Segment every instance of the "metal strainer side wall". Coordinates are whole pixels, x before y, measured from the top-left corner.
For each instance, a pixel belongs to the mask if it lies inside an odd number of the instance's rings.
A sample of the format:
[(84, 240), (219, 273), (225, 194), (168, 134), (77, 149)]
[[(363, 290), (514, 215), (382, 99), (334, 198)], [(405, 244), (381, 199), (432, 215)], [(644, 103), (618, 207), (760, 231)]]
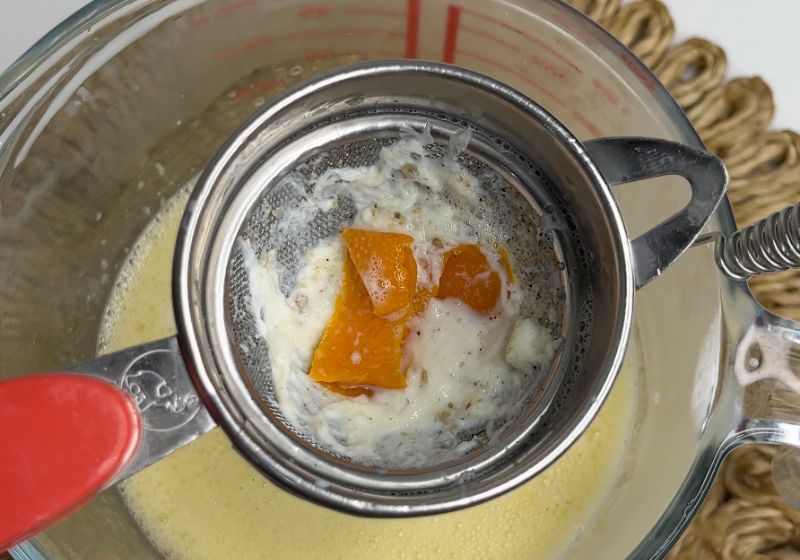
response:
[[(182, 228), (192, 234), (180, 244), (176, 269), (177, 313), (185, 349), (195, 360), (193, 371), (207, 401), (234, 441), (260, 468), (296, 491), (333, 507), (368, 515), (416, 515), (450, 510), (479, 502), (506, 491), (542, 470), (573, 442), (598, 410), (610, 387), (609, 372), (616, 373), (630, 326), (630, 305), (633, 287), (630, 275), (630, 252), (616, 208), (604, 183), (578, 142), (547, 113), (514, 91), (461, 69), (418, 63), (419, 68), (388, 64), (358, 68), (322, 79), (292, 93), (258, 115), (222, 151), (206, 173), (192, 199), (198, 211), (188, 215)], [(408, 122), (410, 107), (428, 115), (417, 122), (435, 119), (442, 130), (463, 128), (461, 121), (474, 124), (494, 144), (491, 149), (478, 142), (470, 146), (472, 159), (498, 167), (516, 184), (520, 181), (553, 221), (548, 226), (563, 247), (570, 309), (562, 355), (550, 384), (553, 407), (546, 407), (510, 426), (505, 445), (438, 472), (375, 473), (314, 449), (292, 432), (275, 416), (267, 417), (260, 392), (270, 387), (241, 375), (241, 367), (264, 367), (264, 347), (246, 359), (231, 338), (231, 307), (224, 304), (229, 272), (242, 273), (234, 258), (237, 237), (264, 195), (264, 185), (275, 184), (281, 174), (305, 160), (314, 147), (381, 136), (375, 131), (396, 128), (398, 110)], [(246, 328), (233, 333), (233, 338), (252, 339)], [(538, 416), (547, 411), (546, 425)], [(342, 125), (350, 136), (342, 139)], [(359, 111), (369, 114), (351, 119)], [(432, 97), (419, 92), (437, 92)]]

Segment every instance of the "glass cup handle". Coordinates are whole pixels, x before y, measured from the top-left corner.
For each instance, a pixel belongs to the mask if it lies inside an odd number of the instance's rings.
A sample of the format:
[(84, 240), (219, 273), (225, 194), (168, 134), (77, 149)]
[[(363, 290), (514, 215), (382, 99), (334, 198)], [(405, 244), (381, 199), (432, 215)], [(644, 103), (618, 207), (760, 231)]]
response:
[[(800, 326), (770, 314), (762, 313), (739, 345), (734, 368), (738, 381), (745, 386), (745, 411), (751, 425), (750, 430), (765, 431), (758, 436), (770, 443), (784, 443), (792, 446), (780, 450), (773, 458), (773, 480), (776, 490), (791, 507), (800, 508), (800, 442), (799, 426), (791, 423), (800, 413)], [(715, 259), (721, 271), (730, 278), (742, 281), (754, 276), (800, 267), (800, 203), (787, 207), (727, 237), (715, 232), (699, 237), (696, 244), (715, 242)]]
[(788, 446), (776, 454), (773, 460), (773, 479), (777, 492), (793, 507), (800, 508), (800, 325), (761, 310), (735, 350), (733, 369), (737, 381), (743, 389), (742, 404), (743, 419), (737, 431), (737, 438), (759, 443), (780, 444)]

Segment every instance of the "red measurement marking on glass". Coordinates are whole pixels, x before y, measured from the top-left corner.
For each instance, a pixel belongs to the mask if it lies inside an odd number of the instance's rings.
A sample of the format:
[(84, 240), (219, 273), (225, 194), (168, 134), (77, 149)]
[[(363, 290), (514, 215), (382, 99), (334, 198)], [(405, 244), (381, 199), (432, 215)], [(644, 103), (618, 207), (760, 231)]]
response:
[(242, 51), (252, 51), (267, 47), (273, 44), (273, 37), (266, 35), (254, 37), (242, 43), (240, 47)]
[(407, 11), (399, 9), (381, 8), (366, 6), (349, 5), (344, 7), (343, 10), (346, 15), (367, 16), (374, 16), (396, 18), (406, 18), (407, 14)]
[(236, 55), (238, 51), (238, 47), (227, 47), (223, 49), (214, 53), (213, 58), (221, 61), (226, 60)]
[(285, 89), (288, 85), (286, 81), (282, 79), (276, 79), (272, 80), (264, 80), (257, 82), (239, 90), (235, 90), (227, 95), (234, 100), (239, 101), (251, 98), (255, 95), (260, 94), (269, 93), (278, 90)]
[(328, 48), (324, 50), (312, 51), (305, 53), (304, 58), (307, 62), (323, 61), (329, 59), (333, 54), (333, 49)]
[(330, 16), (331, 9), (329, 5), (321, 4), (315, 5), (303, 5), (297, 8), (297, 16), (302, 19), (309, 18), (313, 18), (326, 17)]
[[(506, 40), (480, 28), (461, 23), (458, 25), (453, 24), (459, 33), (468, 33), (477, 37), (481, 37), (506, 48), (516, 53), (521, 52), (518, 44)], [(563, 67), (538, 57), (534, 54), (529, 54), (528, 59), (536, 66), (560, 80), (566, 79), (567, 75), (567, 69)], [(455, 44), (456, 40), (452, 38), (452, 47), (455, 51)], [(450, 29), (449, 22), (446, 29)]]
[[(461, 23), (458, 27), (459, 32), (463, 33), (466, 32), (472, 35), (484, 38), (504, 47), (514, 52), (520, 52), (520, 48), (516, 45), (482, 29)], [(539, 57), (534, 54), (530, 54), (528, 58), (534, 65), (547, 72), (560, 80), (566, 79), (567, 75), (567, 69), (545, 60)]]
[(477, 11), (470, 8), (458, 6), (465, 14), (483, 21), (494, 24), (513, 32), (523, 37), (527, 41), (532, 43), (551, 54), (570, 67), (578, 74), (582, 74), (582, 69), (564, 54), (545, 42), (535, 37), (504, 21)]
[(196, 27), (200, 27), (208, 23), (211, 19), (206, 15), (194, 15), (196, 16), (191, 16), (186, 19), (187, 26), (195, 28)]
[(251, 52), (273, 45), (273, 37), (267, 35), (250, 38), (236, 45), (230, 46), (214, 53), (213, 57), (217, 60), (226, 60), (240, 53)]
[(219, 7), (214, 13), (217, 18), (223, 18), (251, 7), (255, 7), (257, 3), (257, 0), (238, 0), (238, 1)]
[(482, 29), (468, 25), (462, 24), (459, 26), (461, 32), (466, 32), (476, 36), (484, 38), (515, 52), (519, 52), (520, 50), (518, 46), (486, 31)]
[(528, 59), (536, 66), (560, 80), (565, 80), (567, 76), (567, 71), (563, 67), (559, 67), (551, 62), (542, 59), (534, 54), (530, 54)]
[(603, 82), (597, 78), (595, 78), (591, 81), (593, 88), (597, 90), (610, 104), (614, 105), (618, 104), (619, 100), (618, 96), (607, 86)]
[(237, 1), (220, 7), (208, 14), (199, 14), (190, 16), (185, 19), (187, 26), (194, 28), (201, 27), (208, 24), (214, 19), (222, 19), (241, 11), (257, 6), (257, 0), (237, 0)]
[(601, 130), (593, 122), (589, 120), (583, 115), (577, 111), (573, 110), (571, 114), (574, 119), (585, 128), (586, 128), (589, 133), (597, 137), (603, 136)]
[(407, 4), (405, 44), (405, 58), (417, 58), (419, 30), (421, 0), (407, 0)]
[(523, 72), (510, 66), (477, 53), (460, 49), (458, 51), (459, 56), (468, 57), (493, 66), (510, 74), (521, 80), (547, 97), (556, 104), (563, 105), (563, 101), (560, 97), (531, 78)]
[(289, 33), (283, 36), (283, 39), (287, 41), (303, 41), (308, 39), (325, 38), (332, 36), (339, 37), (361, 37), (378, 36), (390, 38), (404, 38), (406, 34), (402, 31), (372, 28), (334, 28), (330, 29), (306, 30)]
[(445, 38), (442, 59), (445, 63), (454, 63), (455, 59), (459, 29), (460, 25), (461, 7), (456, 5), (448, 5), (448, 12), (446, 24)]
[(621, 59), (625, 64), (633, 72), (648, 91), (654, 91), (657, 89), (657, 85), (655, 81), (648, 71), (644, 69), (636, 59), (632, 55), (627, 52), (623, 52), (619, 54)]

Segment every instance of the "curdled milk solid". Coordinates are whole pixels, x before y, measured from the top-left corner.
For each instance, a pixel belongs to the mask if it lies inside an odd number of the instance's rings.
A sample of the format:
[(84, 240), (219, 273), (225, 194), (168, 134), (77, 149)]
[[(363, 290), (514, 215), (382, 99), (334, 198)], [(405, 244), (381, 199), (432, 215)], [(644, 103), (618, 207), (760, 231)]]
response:
[[(581, 533), (613, 489), (632, 430), (636, 390), (633, 372), (628, 368), (622, 372), (608, 400), (588, 430), (557, 463), (523, 487), (480, 506), (449, 514), (413, 519), (363, 519), (335, 512), (302, 500), (274, 486), (235, 451), (221, 429), (214, 430), (123, 483), (120, 489), (131, 511), (154, 545), (169, 558), (203, 560), (238, 559), (391, 559), (551, 559), (562, 554)], [(178, 225), (188, 194), (186, 189), (171, 201), (141, 237), (120, 275), (109, 302), (108, 318), (100, 334), (100, 350), (106, 352), (174, 334), (170, 283), (172, 260)]]

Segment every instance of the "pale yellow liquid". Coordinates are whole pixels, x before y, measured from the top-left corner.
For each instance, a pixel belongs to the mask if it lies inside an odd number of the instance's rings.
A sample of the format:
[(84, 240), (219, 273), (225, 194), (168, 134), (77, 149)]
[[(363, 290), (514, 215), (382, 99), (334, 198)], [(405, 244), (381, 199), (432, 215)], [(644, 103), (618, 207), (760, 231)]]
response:
[[(271, 484), (233, 449), (221, 429), (216, 429), (125, 482), (121, 488), (131, 510), (155, 545), (169, 557), (180, 559), (369, 559), (551, 559), (563, 553), (580, 534), (613, 488), (626, 441), (630, 436), (635, 397), (634, 374), (624, 370), (602, 411), (584, 435), (554, 466), (521, 488), (489, 503), (451, 514), (407, 520), (360, 519), (331, 511), (299, 499)], [(171, 307), (170, 278), (173, 253), (179, 220), (186, 200), (182, 195), (171, 204), (141, 239), (127, 268), (121, 275), (110, 302), (111, 317), (100, 338), (108, 351), (174, 334), (175, 328)]]

